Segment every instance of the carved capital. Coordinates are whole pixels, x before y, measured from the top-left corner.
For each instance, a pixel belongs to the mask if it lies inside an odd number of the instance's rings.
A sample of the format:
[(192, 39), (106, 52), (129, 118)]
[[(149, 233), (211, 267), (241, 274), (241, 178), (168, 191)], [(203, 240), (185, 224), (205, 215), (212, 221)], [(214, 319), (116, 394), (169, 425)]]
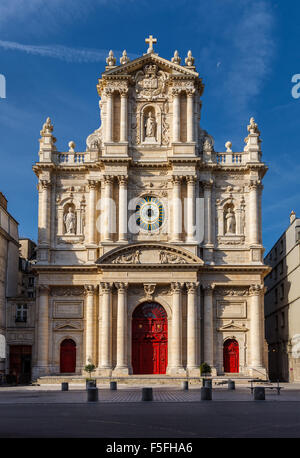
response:
[(48, 180), (41, 179), (39, 183), (41, 188), (41, 190), (43, 190), (50, 189), (52, 185), (50, 181)]
[(112, 185), (114, 180), (114, 176), (112, 175), (104, 175), (103, 178), (105, 186), (108, 185)]
[(123, 176), (118, 176), (118, 182), (120, 186), (127, 186), (128, 180), (127, 176), (121, 175)]
[(37, 288), (39, 295), (48, 295), (50, 292), (50, 287), (48, 285), (40, 284)]
[(213, 187), (213, 181), (211, 178), (210, 180), (204, 181), (202, 181), (202, 185), (204, 190), (209, 190), (211, 191)]
[(171, 290), (173, 294), (176, 293), (181, 293), (184, 286), (184, 283), (178, 282), (172, 282), (171, 285)]
[(93, 285), (86, 285), (84, 286), (85, 294), (88, 295), (93, 295), (95, 292), (95, 286)]
[(254, 284), (249, 287), (249, 295), (254, 296), (259, 296), (264, 294), (264, 286), (259, 284)]
[(186, 283), (186, 287), (189, 294), (194, 293), (195, 293), (199, 285), (199, 282), (188, 282), (190, 283)]
[(205, 295), (212, 295), (214, 291), (215, 287), (215, 285), (207, 284), (206, 286), (205, 284), (202, 286), (204, 291)]
[(173, 177), (172, 175), (172, 181), (173, 185), (180, 185), (183, 178), (183, 177), (178, 175), (174, 175)]
[(187, 177), (186, 175), (186, 180), (188, 185), (194, 185), (196, 181), (196, 179), (197, 177), (193, 175), (188, 175)]
[(128, 283), (121, 282), (117, 282), (116, 284), (115, 282), (115, 287), (116, 287), (119, 293), (125, 293), (127, 291), (128, 287)]
[(113, 287), (113, 283), (103, 282), (101, 282), (100, 285), (101, 293), (107, 293), (105, 294), (111, 293)]
[(249, 189), (250, 191), (255, 190), (259, 190), (263, 189), (263, 185), (262, 185), (260, 180), (251, 180), (249, 184)]
[(93, 190), (97, 189), (98, 183), (98, 181), (92, 180), (88, 180), (88, 184), (89, 190)]

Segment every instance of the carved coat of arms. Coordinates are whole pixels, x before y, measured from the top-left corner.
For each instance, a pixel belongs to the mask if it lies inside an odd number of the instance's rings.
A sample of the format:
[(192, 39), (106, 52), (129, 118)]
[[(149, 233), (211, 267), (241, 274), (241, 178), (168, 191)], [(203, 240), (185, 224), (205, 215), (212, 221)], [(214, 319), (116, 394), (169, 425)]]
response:
[(157, 65), (153, 64), (148, 64), (143, 67), (143, 70), (138, 71), (135, 77), (137, 98), (153, 99), (157, 98), (163, 95), (165, 91), (165, 87), (167, 78), (167, 74), (161, 70), (158, 69)]

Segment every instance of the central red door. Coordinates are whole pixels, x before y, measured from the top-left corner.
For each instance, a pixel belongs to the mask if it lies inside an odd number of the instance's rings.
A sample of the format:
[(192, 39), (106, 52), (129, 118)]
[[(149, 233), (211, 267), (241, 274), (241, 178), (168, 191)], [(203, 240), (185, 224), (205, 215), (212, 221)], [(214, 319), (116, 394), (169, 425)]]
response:
[(239, 371), (239, 346), (237, 341), (233, 339), (229, 339), (231, 340), (227, 340), (224, 344), (223, 356), (224, 362), (224, 372), (233, 373), (238, 373)]
[(150, 302), (146, 302), (137, 307), (133, 314), (132, 329), (132, 365), (134, 374), (165, 374), (167, 366), (167, 316), (163, 307), (156, 303)]
[(61, 343), (60, 352), (60, 372), (63, 373), (74, 373), (76, 369), (76, 346), (75, 342), (71, 339), (66, 339)]

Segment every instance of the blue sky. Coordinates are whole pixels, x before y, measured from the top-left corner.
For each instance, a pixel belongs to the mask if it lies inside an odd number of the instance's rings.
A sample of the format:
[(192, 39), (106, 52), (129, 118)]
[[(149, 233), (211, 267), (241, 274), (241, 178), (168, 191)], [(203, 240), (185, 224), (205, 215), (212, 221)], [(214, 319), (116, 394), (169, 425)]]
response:
[(37, 200), (36, 179), (31, 166), (37, 160), (39, 131), (48, 115), (53, 121), (58, 150), (66, 151), (69, 140), (75, 140), (77, 152), (84, 150), (86, 136), (99, 126), (98, 97), (95, 85), (105, 67), (105, 58), (111, 48), (118, 58), (124, 48), (131, 57), (142, 55), (146, 50), (145, 37), (151, 34), (159, 39), (155, 49), (162, 57), (171, 58), (176, 48), (183, 60), (190, 48), (196, 60), (196, 65), (205, 85), (201, 124), (215, 139), (216, 151), (225, 151), (225, 141), (232, 140), (234, 152), (243, 150), (249, 117), (253, 115), (261, 131), (263, 158), (269, 167), (264, 183), (263, 204), (263, 240), (267, 251), (289, 224), (289, 214), (293, 209), (300, 218), (300, 163), (299, 158), (300, 114), (300, 100), (292, 97), (292, 75), (300, 73), (299, 28), (300, 3), (295, 0), (280, 1), (258, 0), (208, 0), (188, 1), (102, 0), (11, 0), (7, 2), (0, 0), (0, 74), (5, 75), (7, 87), (6, 99), (0, 99), (0, 190), (7, 196), (10, 213), (20, 222), (20, 236), (37, 239)]

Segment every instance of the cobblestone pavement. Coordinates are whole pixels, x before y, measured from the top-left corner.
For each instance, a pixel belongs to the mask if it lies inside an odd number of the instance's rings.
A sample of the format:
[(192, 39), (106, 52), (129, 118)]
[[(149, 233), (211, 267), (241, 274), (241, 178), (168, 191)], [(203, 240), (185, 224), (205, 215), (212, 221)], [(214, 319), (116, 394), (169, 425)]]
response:
[[(87, 402), (87, 393), (83, 386), (71, 385), (69, 391), (62, 393), (60, 385), (13, 387), (0, 387), (0, 404), (28, 404), (35, 403), (39, 404), (50, 403), (61, 404), (70, 403), (74, 404)], [(153, 402), (173, 402), (190, 403), (201, 402), (200, 391), (200, 387), (191, 387), (189, 391), (184, 391), (177, 387), (158, 386), (153, 388)], [(99, 387), (99, 402), (108, 403), (112, 403), (141, 402), (141, 396), (142, 388), (138, 387), (118, 386), (118, 391), (112, 391), (104, 387)], [(213, 401), (250, 401), (253, 399), (248, 386), (240, 386), (230, 392), (225, 386), (214, 388), (212, 395)], [(279, 396), (275, 390), (266, 390), (266, 402), (276, 402), (293, 401), (300, 402), (300, 387), (290, 384), (286, 384)]]

